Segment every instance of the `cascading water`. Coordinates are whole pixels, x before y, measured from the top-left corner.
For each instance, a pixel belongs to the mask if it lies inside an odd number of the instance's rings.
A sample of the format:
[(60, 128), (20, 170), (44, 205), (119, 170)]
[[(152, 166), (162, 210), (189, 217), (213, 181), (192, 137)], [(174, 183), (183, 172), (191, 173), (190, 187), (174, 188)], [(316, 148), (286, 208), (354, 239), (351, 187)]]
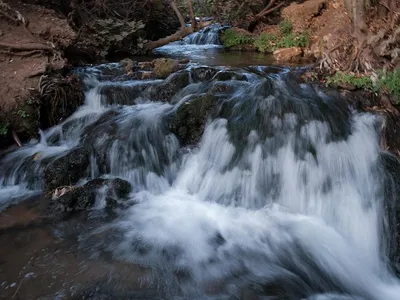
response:
[(219, 36), (221, 28), (219, 25), (215, 24), (212, 25), (207, 27), (186, 37), (183, 42), (187, 44), (204, 45), (220, 45)]
[[(87, 69), (86, 104), (65, 122), (44, 133), (40, 142), (9, 153), (1, 159), (0, 179), (2, 202), (9, 196), (9, 191), (37, 191), (41, 189), (40, 177), (47, 162), (81, 145), (91, 150), (92, 158), (87, 177), (116, 176), (127, 179), (133, 185), (132, 205), (111, 224), (81, 237), (87, 243), (100, 232), (111, 238), (99, 248), (112, 252), (116, 259), (138, 263), (153, 270), (155, 284), (167, 287), (166, 295), (173, 299), (217, 298), (239, 297), (242, 289), (250, 286), (269, 299), (373, 299), (392, 300), (400, 298), (400, 281), (391, 273), (387, 256), (390, 239), (387, 235), (388, 217), (385, 211), (385, 170), (381, 164), (378, 131), (381, 120), (373, 115), (354, 112), (341, 100), (325, 94), (311, 86), (294, 84), (289, 72), (271, 74), (267, 68), (250, 68), (246, 71), (190, 67), (165, 80), (112, 82), (103, 80), (98, 70)], [(206, 123), (197, 125), (205, 129), (198, 147), (181, 147), (183, 136), (190, 136), (195, 130), (193, 123), (179, 128), (177, 134), (171, 133), (172, 119), (184, 115), (190, 123), (193, 116), (181, 113), (200, 99), (208, 99), (211, 93), (215, 105)], [(154, 101), (179, 76), (188, 76), (187, 86), (171, 93), (169, 103)], [(201, 105), (192, 111), (200, 111), (205, 103), (200, 100)]]

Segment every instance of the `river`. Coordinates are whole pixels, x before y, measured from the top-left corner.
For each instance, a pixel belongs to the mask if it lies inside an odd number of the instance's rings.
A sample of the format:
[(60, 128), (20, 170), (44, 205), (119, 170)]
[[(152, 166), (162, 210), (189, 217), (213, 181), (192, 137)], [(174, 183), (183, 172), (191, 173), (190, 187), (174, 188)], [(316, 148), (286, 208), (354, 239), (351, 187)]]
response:
[[(226, 52), (219, 45), (214, 31), (210, 30), (157, 50), (157, 54), (191, 59), (191, 63), (165, 80), (128, 80), (119, 64), (79, 68), (75, 72), (85, 81), (85, 103), (69, 119), (42, 133), (40, 140), (29, 142), (21, 148), (7, 150), (0, 155), (0, 298), (9, 299), (220, 299), (398, 300), (400, 296), (400, 283), (393, 270), (392, 254), (395, 249), (395, 230), (391, 213), (398, 190), (395, 180), (387, 169), (388, 161), (398, 163), (396, 158), (380, 150), (381, 117), (356, 111), (336, 92), (325, 92), (313, 85), (298, 82), (299, 68), (273, 66), (269, 58), (262, 55)], [(110, 212), (106, 207), (104, 192), (99, 191), (92, 209), (55, 219), (43, 214), (43, 171), (50, 161), (66, 155), (81, 146), (90, 149), (90, 165), (77, 184), (82, 185), (94, 178), (122, 178), (132, 185), (130, 196)]]

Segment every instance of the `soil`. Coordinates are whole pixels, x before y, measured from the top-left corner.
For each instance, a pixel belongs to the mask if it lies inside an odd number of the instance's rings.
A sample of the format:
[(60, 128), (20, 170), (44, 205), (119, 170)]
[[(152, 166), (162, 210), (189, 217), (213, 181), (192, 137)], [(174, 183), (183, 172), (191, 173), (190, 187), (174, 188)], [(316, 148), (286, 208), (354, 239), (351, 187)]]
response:
[[(4, 10), (11, 19), (0, 14), (0, 44), (16, 47), (27, 47), (31, 49), (24, 51), (18, 51), (4, 46), (0, 48), (0, 76), (1, 80), (0, 91), (0, 123), (9, 125), (9, 129), (27, 136), (35, 136), (38, 132), (39, 123), (38, 104), (32, 94), (38, 87), (40, 76), (50, 70), (60, 70), (68, 63), (62, 56), (62, 49), (73, 43), (75, 39), (75, 34), (66, 20), (59, 16), (53, 11), (39, 6), (26, 4), (19, 1), (8, 0), (4, 2), (11, 8)], [(26, 22), (13, 22), (16, 10), (22, 15)], [(50, 50), (39, 50), (43, 45), (45, 49), (50, 46)]]

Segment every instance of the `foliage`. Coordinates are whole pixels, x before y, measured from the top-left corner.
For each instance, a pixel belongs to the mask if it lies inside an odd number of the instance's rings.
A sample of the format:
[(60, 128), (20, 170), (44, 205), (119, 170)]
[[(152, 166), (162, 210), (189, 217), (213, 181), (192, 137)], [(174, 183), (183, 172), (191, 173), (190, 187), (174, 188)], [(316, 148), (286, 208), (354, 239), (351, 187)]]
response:
[(283, 48), (298, 47), (308, 47), (310, 43), (310, 38), (308, 32), (304, 32), (299, 34), (291, 33), (284, 35), (280, 36), (276, 36), (272, 34), (262, 33), (259, 37), (254, 40), (254, 45), (258, 51), (263, 52), (271, 52), (277, 49)]
[(261, 33), (259, 37), (254, 40), (254, 45), (258, 51), (263, 52), (269, 52), (274, 49), (276, 40), (277, 40), (277, 37), (274, 35), (273, 34)]
[(242, 45), (247, 45), (252, 43), (253, 42), (253, 38), (247, 35), (239, 33), (234, 29), (228, 29), (223, 32), (222, 37), (223, 44), (227, 47), (230, 47)]
[(355, 86), (356, 88), (363, 89), (371, 89), (371, 91), (374, 87), (373, 82), (371, 78), (367, 76), (356, 76), (355, 74), (351, 73), (346, 73), (339, 71), (332, 76), (327, 78), (326, 83), (327, 86), (341, 86), (346, 84)]
[(390, 72), (386, 74), (381, 74), (379, 79), (377, 82), (377, 88), (381, 91), (387, 92), (393, 95), (396, 99), (399, 104), (400, 100), (400, 70), (398, 69), (393, 72)]
[(288, 35), (292, 33), (293, 27), (292, 23), (291, 22), (289, 19), (286, 19), (279, 24), (280, 30), (283, 36), (284, 35)]
[(3, 123), (0, 123), (0, 136), (3, 136), (7, 134), (8, 133), (9, 123), (7, 122)]
[(400, 70), (394, 70), (396, 71), (386, 73), (380, 72), (377, 79), (375, 83), (370, 76), (357, 76), (352, 73), (336, 72), (334, 75), (327, 78), (326, 83), (327, 86), (342, 86), (346, 84), (354, 86), (359, 89), (367, 89), (382, 93), (388, 93), (394, 96), (399, 104), (400, 100)]
[(276, 45), (276, 48), (281, 48), (300, 47), (308, 47), (310, 43), (310, 37), (308, 33), (304, 32), (299, 34), (291, 33), (282, 36), (279, 40)]

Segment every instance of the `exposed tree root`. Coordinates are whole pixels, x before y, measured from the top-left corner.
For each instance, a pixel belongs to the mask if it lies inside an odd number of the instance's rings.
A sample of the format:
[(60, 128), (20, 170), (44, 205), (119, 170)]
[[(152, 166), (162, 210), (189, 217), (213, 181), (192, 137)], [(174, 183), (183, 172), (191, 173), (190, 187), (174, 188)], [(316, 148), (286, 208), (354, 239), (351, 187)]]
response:
[(41, 55), (43, 54), (43, 50), (33, 50), (25, 52), (13, 52), (2, 50), (0, 50), (0, 53), (12, 56), (30, 57), (34, 56), (35, 54), (40, 56)]
[(23, 44), (17, 44), (1, 43), (0, 41), (0, 48), (6, 48), (10, 50), (19, 51), (25, 51), (40, 50), (52, 52), (55, 50), (54, 48), (48, 45), (43, 44), (39, 43)]

